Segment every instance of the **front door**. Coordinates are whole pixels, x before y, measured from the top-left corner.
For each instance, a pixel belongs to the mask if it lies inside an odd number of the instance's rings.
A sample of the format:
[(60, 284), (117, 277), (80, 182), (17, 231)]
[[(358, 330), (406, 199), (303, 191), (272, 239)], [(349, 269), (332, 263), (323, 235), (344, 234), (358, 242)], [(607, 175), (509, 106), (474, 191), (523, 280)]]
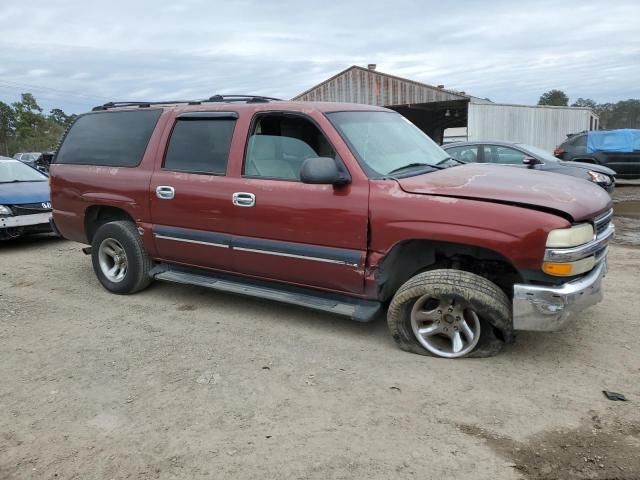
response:
[(367, 246), (368, 182), (360, 178), (345, 186), (303, 184), (299, 179), (300, 168), (305, 159), (312, 157), (331, 157), (341, 162), (334, 148), (320, 129), (312, 120), (302, 115), (274, 113), (257, 114), (249, 133), (241, 180), (237, 181), (233, 233), (234, 265), (238, 272), (287, 283), (355, 294), (363, 293), (365, 259)]
[(164, 261), (222, 270), (231, 270), (231, 217), (234, 211), (230, 198), (233, 192), (226, 176), (229, 152), (237, 116), (235, 112), (193, 112), (179, 115), (173, 125), (162, 165), (153, 174), (150, 187), (151, 207), (154, 239), (159, 256)]

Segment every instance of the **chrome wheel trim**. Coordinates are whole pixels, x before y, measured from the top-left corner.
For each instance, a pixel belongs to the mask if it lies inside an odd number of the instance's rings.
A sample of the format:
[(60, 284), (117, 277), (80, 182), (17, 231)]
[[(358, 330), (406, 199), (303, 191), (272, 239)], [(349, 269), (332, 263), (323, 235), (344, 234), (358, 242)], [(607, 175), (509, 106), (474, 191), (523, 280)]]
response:
[(417, 299), (411, 310), (411, 324), (415, 337), (422, 346), (434, 355), (446, 358), (457, 358), (465, 356), (474, 349), (480, 339), (481, 329), (480, 321), (477, 314), (468, 303), (452, 296), (446, 296), (438, 297), (428, 294)]
[(127, 272), (128, 264), (126, 253), (120, 242), (112, 238), (107, 238), (102, 241), (98, 250), (98, 259), (100, 268), (103, 274), (110, 282), (117, 283), (121, 282), (125, 277)]

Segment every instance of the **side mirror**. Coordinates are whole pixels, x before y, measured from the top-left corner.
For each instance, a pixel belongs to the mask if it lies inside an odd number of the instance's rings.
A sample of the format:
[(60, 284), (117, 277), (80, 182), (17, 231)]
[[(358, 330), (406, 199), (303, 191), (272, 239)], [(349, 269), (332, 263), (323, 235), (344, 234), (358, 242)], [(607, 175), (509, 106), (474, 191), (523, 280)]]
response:
[(342, 171), (335, 159), (327, 157), (316, 157), (306, 159), (303, 163), (300, 172), (300, 178), (303, 183), (312, 184), (322, 184), (341, 185), (350, 183), (350, 178), (346, 172)]
[(524, 157), (522, 161), (523, 165), (528, 166), (526, 167), (532, 168), (536, 165), (542, 164), (543, 162), (536, 158), (527, 156), (528, 157)]

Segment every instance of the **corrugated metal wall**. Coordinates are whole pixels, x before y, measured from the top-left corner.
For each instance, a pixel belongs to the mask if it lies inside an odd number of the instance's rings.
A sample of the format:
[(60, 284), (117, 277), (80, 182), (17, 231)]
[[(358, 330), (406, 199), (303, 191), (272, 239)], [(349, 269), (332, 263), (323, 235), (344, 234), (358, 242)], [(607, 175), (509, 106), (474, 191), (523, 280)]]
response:
[(352, 67), (293, 99), (303, 101), (321, 101), (356, 103), (382, 106), (401, 105), (465, 99), (463, 95), (457, 95), (444, 90), (415, 82), (405, 80), (375, 71), (357, 67)]
[(564, 107), (540, 107), (494, 104), (478, 104), (470, 103), (468, 107), (468, 141), (485, 140), (508, 141), (525, 143), (551, 151), (566, 139), (567, 134), (574, 133), (595, 128), (597, 116), (587, 109)]

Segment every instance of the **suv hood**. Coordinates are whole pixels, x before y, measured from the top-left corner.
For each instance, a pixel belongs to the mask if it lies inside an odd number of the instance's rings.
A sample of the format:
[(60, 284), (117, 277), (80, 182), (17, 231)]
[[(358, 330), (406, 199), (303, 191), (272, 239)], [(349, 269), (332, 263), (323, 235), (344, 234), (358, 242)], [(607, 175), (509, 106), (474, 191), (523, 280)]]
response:
[(611, 198), (602, 188), (587, 181), (570, 176), (497, 165), (483, 164), (469, 164), (397, 180), (403, 190), (409, 193), (435, 195), (512, 204), (545, 210), (549, 210), (575, 221), (590, 219), (610, 209), (612, 204)]

